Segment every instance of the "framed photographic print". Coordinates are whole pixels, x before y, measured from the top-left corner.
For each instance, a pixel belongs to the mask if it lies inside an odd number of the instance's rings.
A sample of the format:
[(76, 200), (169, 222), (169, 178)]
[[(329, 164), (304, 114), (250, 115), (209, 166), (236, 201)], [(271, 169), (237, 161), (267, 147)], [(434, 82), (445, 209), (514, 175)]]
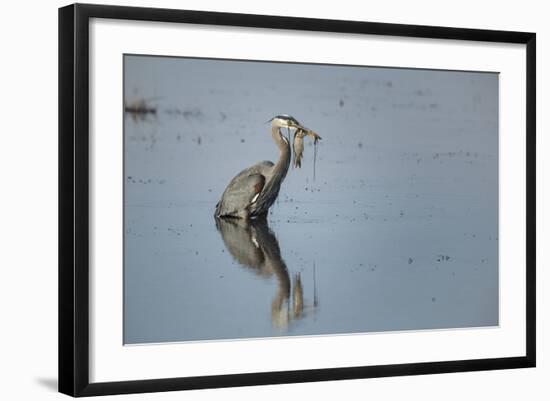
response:
[(530, 33), (209, 12), (77, 4), (59, 9), (59, 391), (74, 396), (84, 396), (529, 367), (535, 366), (535, 33)]

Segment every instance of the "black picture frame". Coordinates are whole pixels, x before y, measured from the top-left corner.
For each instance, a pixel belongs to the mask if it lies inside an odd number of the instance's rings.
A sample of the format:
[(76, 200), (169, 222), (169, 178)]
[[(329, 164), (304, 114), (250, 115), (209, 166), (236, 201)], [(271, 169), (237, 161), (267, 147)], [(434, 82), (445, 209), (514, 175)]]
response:
[[(74, 4), (59, 9), (59, 295), (59, 391), (72, 396), (84, 396), (165, 391), (348, 379), (534, 367), (536, 363), (536, 262), (535, 258), (536, 230), (536, 170), (536, 124), (536, 33), (439, 27), (257, 15), (97, 5)], [(524, 44), (526, 48), (526, 203), (526, 339), (525, 356), (514, 357), (387, 365), (222, 375), (113, 382), (90, 383), (89, 378), (89, 193), (89, 134), (88, 130), (89, 90), (89, 22), (91, 18), (150, 21), (212, 25), (394, 36)]]

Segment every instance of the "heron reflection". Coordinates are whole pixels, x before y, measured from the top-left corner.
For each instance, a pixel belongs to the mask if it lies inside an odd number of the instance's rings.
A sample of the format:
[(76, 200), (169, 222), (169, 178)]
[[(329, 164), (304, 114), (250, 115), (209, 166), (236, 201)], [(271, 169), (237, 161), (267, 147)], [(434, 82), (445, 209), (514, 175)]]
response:
[(317, 304), (315, 295), (313, 305), (309, 306), (304, 302), (304, 291), (300, 272), (293, 274), (292, 279), (282, 257), (277, 239), (269, 227), (266, 219), (256, 219), (247, 221), (240, 219), (215, 219), (217, 228), (221, 235), (227, 250), (239, 264), (248, 269), (258, 276), (265, 278), (274, 277), (277, 283), (277, 288), (271, 304), (271, 320), (273, 326), (283, 329), (287, 328), (292, 321), (301, 319), (305, 316), (307, 311), (312, 310)]

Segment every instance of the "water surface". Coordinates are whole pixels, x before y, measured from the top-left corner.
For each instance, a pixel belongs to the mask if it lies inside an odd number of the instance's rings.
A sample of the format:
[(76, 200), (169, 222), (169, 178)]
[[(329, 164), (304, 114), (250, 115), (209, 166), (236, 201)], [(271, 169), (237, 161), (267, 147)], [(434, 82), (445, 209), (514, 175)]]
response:
[[(498, 74), (485, 73), (203, 60), (178, 58), (125, 56), (125, 100), (127, 105), (144, 98), (154, 113), (125, 114), (125, 195), (124, 340), (126, 344), (388, 331), (493, 326), (498, 324)], [(278, 153), (265, 120), (282, 113), (290, 114), (322, 136), (313, 180), (313, 148), (307, 140), (303, 168), (290, 170), (266, 223), (216, 222), (213, 215), (215, 205), (229, 180), (243, 168), (262, 160), (277, 161)]]

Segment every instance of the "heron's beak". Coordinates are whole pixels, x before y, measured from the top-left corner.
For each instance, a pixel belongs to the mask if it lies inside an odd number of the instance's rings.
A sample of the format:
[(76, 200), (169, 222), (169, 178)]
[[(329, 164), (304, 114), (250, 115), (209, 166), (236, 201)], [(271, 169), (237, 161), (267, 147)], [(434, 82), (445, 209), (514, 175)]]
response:
[(297, 130), (301, 130), (305, 132), (308, 132), (309, 130), (308, 128), (296, 123), (290, 123), (290, 128), (293, 128)]

